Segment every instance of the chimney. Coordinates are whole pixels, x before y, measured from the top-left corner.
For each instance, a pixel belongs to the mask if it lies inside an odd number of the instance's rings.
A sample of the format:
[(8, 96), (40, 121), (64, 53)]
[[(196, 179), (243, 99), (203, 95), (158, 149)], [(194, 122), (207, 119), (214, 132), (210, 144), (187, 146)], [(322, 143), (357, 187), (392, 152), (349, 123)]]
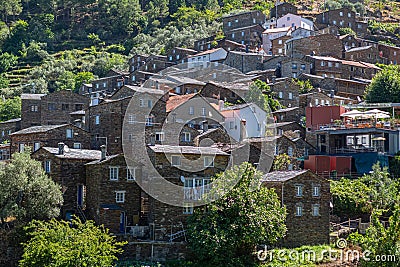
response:
[(105, 145), (101, 145), (100, 147), (101, 151), (101, 160), (105, 160), (106, 158), (106, 154), (107, 150)]
[(59, 143), (58, 144), (58, 155), (64, 155), (64, 148), (65, 144), (61, 142)]
[(219, 103), (219, 112), (220, 110), (221, 112), (224, 107), (224, 100), (219, 100), (218, 105)]
[(209, 131), (208, 130), (208, 122), (209, 121), (205, 120), (202, 122), (203, 128), (203, 132)]
[(246, 120), (244, 119), (243, 118), (240, 122), (240, 138), (239, 136), (240, 140), (238, 141), (242, 141), (247, 138), (246, 124)]

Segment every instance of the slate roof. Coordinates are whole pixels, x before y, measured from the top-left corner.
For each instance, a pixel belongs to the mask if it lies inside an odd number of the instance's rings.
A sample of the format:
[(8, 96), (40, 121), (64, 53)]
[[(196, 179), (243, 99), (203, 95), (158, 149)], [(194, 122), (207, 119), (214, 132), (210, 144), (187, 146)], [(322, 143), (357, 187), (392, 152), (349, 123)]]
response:
[(156, 94), (163, 95), (166, 93), (162, 90), (150, 88), (141, 87), (137, 86), (126, 85), (123, 87), (125, 87), (137, 92), (143, 93)]
[(292, 111), (300, 108), (298, 107), (289, 107), (291, 108), (286, 108), (277, 110), (272, 112), (272, 114), (277, 113), (282, 113)]
[(268, 173), (263, 176), (262, 181), (267, 182), (284, 182), (294, 178), (307, 172), (309, 170), (299, 170), (295, 171), (276, 171)]
[(353, 52), (365, 50), (369, 49), (373, 46), (360, 46), (362, 47), (358, 47), (352, 48), (346, 51), (347, 52)]
[(50, 125), (34, 126), (15, 132), (9, 135), (31, 134), (34, 133), (42, 133), (55, 129), (69, 125), (70, 124), (64, 124), (60, 125)]
[(211, 54), (220, 50), (225, 50), (222, 48), (217, 48), (213, 49), (207, 50), (197, 54), (188, 56), (189, 57), (195, 57), (204, 55)]
[(107, 157), (103, 160), (101, 160), (101, 157), (98, 159), (94, 161), (88, 163), (85, 165), (90, 165), (101, 164), (117, 157), (123, 154), (114, 154), (116, 155), (106, 156)]
[(72, 159), (94, 160), (102, 158), (101, 157), (101, 151), (99, 150), (75, 149), (73, 149), (69, 148), (65, 150), (63, 155), (58, 155), (58, 153), (59, 149), (54, 147), (43, 147), (41, 148), (45, 150), (59, 158)]
[(251, 105), (251, 103), (243, 103), (245, 104), (240, 104), (226, 107), (225, 106), (222, 110), (223, 113), (223, 111), (238, 110), (245, 108)]
[(16, 122), (21, 121), (21, 118), (14, 118), (16, 119), (12, 119), (2, 122), (0, 122), (0, 124), (3, 124)]
[(213, 155), (230, 155), (218, 149), (210, 147), (205, 147), (183, 146), (161, 145), (153, 145), (155, 146), (150, 146), (148, 147), (156, 153), (175, 154), (194, 154)]

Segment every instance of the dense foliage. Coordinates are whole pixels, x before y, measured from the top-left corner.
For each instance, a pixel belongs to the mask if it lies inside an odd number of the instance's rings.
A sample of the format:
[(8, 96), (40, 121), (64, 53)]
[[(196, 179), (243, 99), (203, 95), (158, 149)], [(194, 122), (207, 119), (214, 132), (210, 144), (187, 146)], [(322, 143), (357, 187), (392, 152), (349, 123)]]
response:
[[(281, 205), (275, 192), (261, 185), (262, 174), (247, 162), (241, 165), (233, 167), (233, 169), (216, 176), (213, 180), (213, 185), (209, 196), (224, 195), (205, 207), (196, 209), (193, 215), (189, 218), (188, 227), (189, 243), (199, 264), (203, 266), (251, 266), (255, 261), (253, 253), (256, 245), (264, 244), (269, 245), (274, 244), (279, 238), (283, 237), (286, 231), (285, 223), (286, 211)], [(232, 185), (232, 190), (228, 191)]]
[(398, 180), (391, 177), (387, 168), (381, 168), (378, 164), (374, 164), (372, 174), (367, 174), (358, 179), (352, 180), (345, 178), (343, 178), (338, 181), (331, 181), (331, 193), (332, 193), (334, 209), (333, 210), (336, 215), (343, 216), (349, 216), (364, 213), (371, 214), (374, 210), (381, 209), (390, 209), (394, 207), (395, 201), (398, 194), (400, 193)]
[(67, 267), (82, 266), (112, 266), (117, 259), (116, 255), (122, 252), (121, 246), (125, 243), (117, 242), (115, 237), (108, 234), (108, 230), (97, 226), (91, 220), (84, 223), (77, 219), (72, 220), (72, 222), (60, 221), (53, 219), (47, 222), (43, 221), (33, 221), (25, 228), (31, 238), (24, 244), (24, 253), (19, 266), (24, 267), (63, 266)]
[(260, 80), (257, 80), (251, 84), (249, 90), (249, 91), (246, 96), (245, 101), (248, 103), (255, 103), (257, 106), (266, 111), (274, 111), (282, 107), (281, 106), (280, 104), (277, 100), (273, 98), (274, 94), (271, 89), (266, 82), (264, 82)]
[(30, 158), (30, 152), (24, 153), (14, 153), (10, 163), (0, 165), (0, 224), (4, 222), (6, 218), (13, 217), (19, 222), (27, 222), (33, 219), (45, 219), (55, 217), (59, 215), (60, 209), (62, 202), (62, 195), (60, 186), (51, 180), (44, 172), (41, 163)]
[(366, 90), (366, 94), (365, 98), (367, 102), (374, 103), (400, 103), (400, 67), (397, 65), (389, 65), (381, 71), (373, 78), (371, 83)]

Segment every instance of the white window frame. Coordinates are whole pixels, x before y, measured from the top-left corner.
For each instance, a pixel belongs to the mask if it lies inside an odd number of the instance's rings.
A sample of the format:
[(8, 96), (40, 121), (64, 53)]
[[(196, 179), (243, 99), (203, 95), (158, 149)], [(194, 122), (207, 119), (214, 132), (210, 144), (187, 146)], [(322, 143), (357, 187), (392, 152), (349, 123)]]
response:
[(192, 203), (184, 203), (183, 210), (183, 214), (187, 214), (188, 215), (193, 214), (193, 212), (194, 208)]
[(160, 142), (164, 141), (165, 137), (165, 133), (163, 132), (156, 132), (155, 135), (155, 141)]
[(118, 181), (119, 177), (119, 167), (115, 166), (110, 166), (109, 169), (109, 180), (112, 181)]
[(128, 124), (134, 124), (136, 120), (135, 115), (136, 114), (129, 114), (128, 117)]
[(288, 94), (288, 99), (292, 100), (293, 98), (293, 94), (294, 93), (290, 92)]
[(100, 115), (96, 115), (95, 118), (95, 125), (100, 125)]
[(293, 155), (293, 148), (294, 147), (290, 146), (288, 148), (288, 156), (292, 157)]
[(206, 108), (204, 107), (202, 107), (201, 111), (201, 115), (204, 116), (206, 116)]
[(66, 129), (66, 138), (68, 139), (72, 139), (74, 134), (74, 133), (73, 129)]
[(126, 191), (115, 191), (115, 199), (116, 203), (124, 203), (125, 201), (125, 195)]
[(36, 151), (40, 149), (40, 142), (34, 142), (34, 150), (32, 151)]
[(136, 180), (136, 172), (137, 168), (136, 167), (132, 168), (127, 167), (126, 171), (127, 173), (127, 181), (132, 181)]
[(321, 186), (319, 185), (313, 185), (312, 196), (315, 197), (320, 197), (321, 195), (321, 191), (320, 193), (321, 189)]
[(278, 95), (279, 98), (282, 99), (283, 99), (283, 92), (279, 92)]
[(25, 144), (24, 143), (20, 143), (19, 146), (19, 153), (21, 153), (25, 151)]
[(191, 133), (189, 132), (183, 132), (183, 141), (186, 142), (190, 142), (191, 140)]
[(313, 204), (312, 207), (312, 216), (316, 217), (320, 216), (320, 205), (318, 204)]
[(46, 173), (51, 173), (51, 160), (46, 160), (44, 163), (45, 174)]
[(76, 149), (81, 149), (82, 147), (81, 143), (77, 142), (75, 143), (73, 143), (73, 148)]
[(189, 115), (194, 115), (194, 108), (195, 107), (191, 106), (189, 108)]
[(303, 197), (303, 188), (304, 186), (299, 184), (297, 185), (295, 185), (296, 197)]
[(299, 204), (296, 204), (296, 208), (295, 215), (296, 217), (300, 217), (303, 216), (303, 206)]
[(212, 156), (205, 156), (204, 159), (204, 167), (214, 167), (214, 157)]

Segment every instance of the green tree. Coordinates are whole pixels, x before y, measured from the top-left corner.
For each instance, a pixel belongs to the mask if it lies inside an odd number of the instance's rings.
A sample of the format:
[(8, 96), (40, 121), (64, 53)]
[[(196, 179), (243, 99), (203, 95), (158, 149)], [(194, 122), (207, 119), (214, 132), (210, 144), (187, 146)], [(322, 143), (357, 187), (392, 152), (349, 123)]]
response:
[(22, 20), (19, 20), (14, 23), (11, 26), (10, 34), (3, 44), (3, 51), (12, 53), (15, 55), (17, 55), (19, 51), (22, 47), (22, 45), (28, 43), (29, 37), (29, 33), (28, 29), (29, 25), (26, 21)]
[(367, 87), (366, 92), (365, 98), (367, 102), (374, 103), (389, 103), (387, 102), (400, 103), (400, 66), (394, 65), (389, 65), (377, 74), (372, 80), (371, 84)]
[(75, 90), (75, 76), (73, 72), (69, 71), (64, 71), (59, 77), (55, 83), (57, 92), (58, 91), (63, 90)]
[(211, 190), (207, 197), (223, 194), (220, 198), (202, 208), (198, 208), (188, 220), (188, 226), (189, 244), (200, 266), (250, 266), (255, 263), (253, 253), (256, 245), (263, 244), (270, 245), (276, 243), (278, 239), (282, 238), (286, 231), (285, 220), (287, 211), (282, 207), (274, 190), (266, 188), (261, 182), (263, 174), (259, 172), (249, 163), (244, 163), (239, 166), (235, 166), (230, 170), (213, 177)]
[(354, 30), (350, 28), (339, 28), (339, 33), (340, 35), (344, 35), (348, 34), (354, 36), (356, 36), (356, 34)]
[(0, 109), (0, 121), (6, 121), (11, 119), (20, 118), (21, 116), (21, 98), (19, 97), (13, 97), (15, 98), (10, 98), (5, 100), (1, 102)]
[(245, 99), (246, 103), (254, 103), (261, 108), (266, 111), (270, 110), (274, 111), (280, 108), (281, 106), (279, 102), (273, 98), (273, 93), (267, 83), (264, 82), (260, 80), (257, 80), (251, 84), (247, 95)]
[(125, 243), (121, 242), (117, 242), (115, 237), (108, 234), (108, 230), (101, 226), (96, 226), (93, 221), (88, 221), (84, 223), (77, 219), (72, 220), (72, 222), (60, 221), (53, 219), (47, 222), (43, 221), (33, 221), (25, 228), (31, 238), (30, 240), (23, 244), (24, 248), (24, 252), (19, 266), (24, 267), (61, 266), (67, 267), (84, 266), (112, 266), (117, 259), (116, 255), (122, 252), (121, 248)]
[(10, 68), (15, 66), (16, 65), (18, 61), (18, 57), (12, 54), (5, 52), (0, 55), (0, 73), (7, 72)]
[(60, 186), (56, 184), (45, 174), (40, 162), (31, 159), (29, 151), (24, 153), (14, 153), (10, 163), (0, 165), (0, 224), (8, 217), (15, 217), (18, 222), (27, 222), (33, 219), (45, 219), (58, 216), (60, 211), (60, 206), (62, 203), (62, 195)]
[[(369, 259), (362, 258), (361, 262), (361, 266), (373, 267), (377, 266), (386, 267), (397, 267), (399, 263), (398, 260), (400, 257), (400, 211), (399, 198), (397, 198), (393, 213), (389, 219), (389, 226), (385, 227), (380, 220), (382, 213), (381, 209), (374, 211), (371, 217), (371, 223), (364, 236), (358, 233), (354, 233), (349, 236), (349, 240), (353, 243), (360, 246), (364, 251), (368, 250), (370, 254), (366, 255)], [(381, 261), (377, 264), (375, 260), (377, 255), (381, 257), (390, 255), (396, 258), (391, 260)]]
[(20, 14), (22, 10), (22, 7), (21, 0), (0, 0), (0, 11), (2, 15), (2, 20), (7, 23), (8, 23), (8, 17), (12, 15), (15, 19), (15, 16)]
[(284, 154), (286, 153), (275, 156), (273, 163), (273, 170), (276, 171), (287, 171), (289, 168), (289, 164), (290, 166), (291, 161), (290, 157), (286, 154)]
[(76, 74), (74, 78), (75, 87), (75, 91), (78, 91), (80, 87), (83, 83), (87, 83), (92, 81), (96, 77), (90, 72), (80, 72)]
[(310, 81), (311, 80), (295, 80), (296, 83), (300, 86), (299, 93), (302, 94), (310, 93), (313, 89), (313, 87)]

